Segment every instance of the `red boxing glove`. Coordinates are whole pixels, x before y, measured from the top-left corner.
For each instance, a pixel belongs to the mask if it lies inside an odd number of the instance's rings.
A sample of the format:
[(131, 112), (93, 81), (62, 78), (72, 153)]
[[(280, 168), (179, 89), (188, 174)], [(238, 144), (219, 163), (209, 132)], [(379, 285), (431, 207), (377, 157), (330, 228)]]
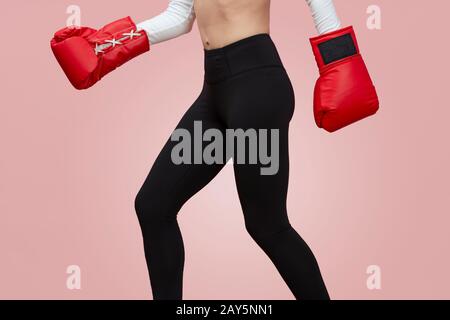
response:
[(150, 46), (148, 38), (144, 31), (138, 31), (135, 24), (130, 17), (126, 17), (117, 21), (110, 23), (98, 31), (90, 28), (82, 27), (67, 27), (55, 33), (54, 37), (51, 41), (51, 48), (56, 58), (69, 80), (75, 88), (80, 90), (89, 88), (97, 82), (104, 76), (131, 59), (150, 50)]
[(314, 98), (314, 115), (317, 126), (328, 131), (333, 132), (353, 123), (376, 113), (379, 107), (379, 103), (376, 91), (359, 50), (353, 27), (348, 27), (310, 39), (316, 61), (319, 67), (320, 75), (315, 87)]

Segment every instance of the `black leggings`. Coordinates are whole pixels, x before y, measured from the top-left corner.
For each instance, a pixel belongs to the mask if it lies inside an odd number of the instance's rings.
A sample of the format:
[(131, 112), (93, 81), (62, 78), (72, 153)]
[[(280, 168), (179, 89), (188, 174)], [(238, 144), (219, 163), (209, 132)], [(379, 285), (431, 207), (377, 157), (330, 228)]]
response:
[[(289, 123), (294, 111), (294, 95), (292, 86), (269, 34), (261, 34), (240, 41), (220, 49), (205, 51), (205, 81), (201, 94), (179, 122), (177, 129), (185, 129), (194, 135), (194, 122), (201, 121), (203, 131), (216, 128), (225, 134), (225, 129), (277, 129), (279, 133), (279, 166), (276, 174), (268, 175), (261, 174), (262, 164), (238, 163), (234, 160), (235, 179), (248, 233), (272, 261), (288, 286), (297, 299), (329, 299), (317, 262), (308, 246), (291, 226), (287, 215), (286, 204), (289, 171), (288, 134)], [(184, 259), (184, 245), (176, 217), (183, 204), (211, 181), (223, 167), (224, 163), (206, 164), (174, 164), (171, 156), (173, 148), (179, 143), (169, 139), (156, 160), (136, 198), (135, 206), (143, 236), (145, 252), (154, 300), (182, 300), (182, 290)]]

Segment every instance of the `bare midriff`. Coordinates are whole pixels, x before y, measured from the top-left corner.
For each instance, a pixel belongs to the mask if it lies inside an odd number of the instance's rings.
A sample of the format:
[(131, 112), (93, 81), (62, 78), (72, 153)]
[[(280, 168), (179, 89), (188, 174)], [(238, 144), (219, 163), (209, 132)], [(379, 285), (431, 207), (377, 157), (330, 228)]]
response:
[(220, 48), (245, 38), (255, 35), (270, 32), (270, 0), (195, 0), (194, 6), (199, 30), (205, 50)]

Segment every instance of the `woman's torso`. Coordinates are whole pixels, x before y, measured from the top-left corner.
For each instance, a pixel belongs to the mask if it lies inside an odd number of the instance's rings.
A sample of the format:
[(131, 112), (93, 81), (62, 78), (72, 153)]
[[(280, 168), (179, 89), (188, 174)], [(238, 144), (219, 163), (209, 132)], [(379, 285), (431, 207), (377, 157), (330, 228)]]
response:
[(256, 34), (269, 33), (270, 27), (270, 0), (195, 0), (194, 4), (198, 27), (205, 49), (213, 49), (222, 47), (242, 39)]

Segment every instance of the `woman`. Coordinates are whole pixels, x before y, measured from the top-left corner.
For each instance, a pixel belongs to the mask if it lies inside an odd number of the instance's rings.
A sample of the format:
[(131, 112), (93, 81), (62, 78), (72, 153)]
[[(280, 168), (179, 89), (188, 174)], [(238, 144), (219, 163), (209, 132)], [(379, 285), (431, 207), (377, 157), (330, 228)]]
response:
[[(278, 163), (276, 172), (268, 175), (261, 174), (262, 163), (235, 162), (234, 169), (237, 188), (245, 219), (246, 230), (272, 261), (296, 299), (330, 299), (317, 263), (308, 246), (290, 225), (286, 208), (289, 168), (288, 136), (289, 124), (294, 111), (294, 91), (269, 33), (270, 0), (171, 0), (166, 11), (154, 18), (136, 25), (128, 17), (112, 23), (98, 31), (88, 28), (66, 28), (56, 33), (52, 43), (54, 53), (73, 85), (79, 89), (85, 89), (93, 85), (106, 74), (130, 59), (149, 50), (149, 46), (177, 37), (190, 31), (196, 17), (205, 52), (205, 81), (200, 95), (180, 121), (176, 130), (195, 135), (195, 124), (200, 122), (203, 130), (213, 129), (226, 135), (227, 130), (277, 131), (277, 139), (267, 143), (266, 149), (277, 150)], [(143, 236), (145, 252), (154, 299), (182, 299), (184, 252), (182, 237), (176, 220), (177, 214), (184, 203), (213, 179), (223, 167), (229, 156), (226, 152), (216, 151), (223, 160), (208, 164), (176, 163), (173, 158), (178, 143), (172, 136), (162, 149), (136, 198), (135, 205)], [(323, 34), (339, 29), (340, 25), (331, 0), (307, 0), (319, 33)], [(344, 115), (332, 120), (335, 129), (360, 119), (361, 115), (350, 117)], [(326, 123), (319, 101), (316, 105), (318, 123)], [(243, 150), (246, 160), (252, 156), (250, 145), (245, 145)], [(341, 52), (330, 56), (334, 61), (343, 57)], [(326, 55), (334, 51), (328, 47), (321, 55)], [(340, 47), (348, 47), (348, 43), (343, 43)], [(181, 154), (183, 158), (193, 155)]]

